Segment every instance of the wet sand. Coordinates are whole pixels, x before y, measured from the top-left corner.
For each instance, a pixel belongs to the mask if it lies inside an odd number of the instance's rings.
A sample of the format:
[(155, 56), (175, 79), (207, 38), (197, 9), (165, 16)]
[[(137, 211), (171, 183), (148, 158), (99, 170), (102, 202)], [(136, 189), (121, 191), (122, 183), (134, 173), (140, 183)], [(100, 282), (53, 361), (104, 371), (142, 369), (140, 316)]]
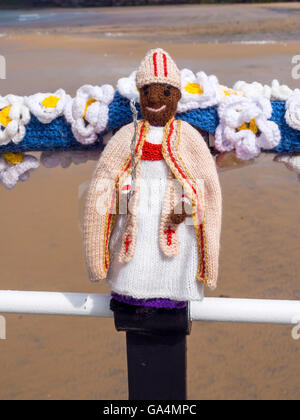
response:
[[(216, 292), (206, 295), (248, 298), (300, 299), (299, 277), (300, 273), (299, 258), (299, 184), (296, 175), (280, 164), (272, 162), (272, 156), (263, 156), (253, 166), (220, 172), (224, 201), (224, 209), (219, 286)], [(0, 341), (1, 366), (0, 399), (127, 399), (125, 336), (114, 331), (113, 320), (11, 315), (7, 319), (7, 341)], [(109, 292), (106, 284), (92, 285), (88, 283), (84, 267), (81, 248), (79, 187), (91, 177), (95, 162), (66, 169), (41, 169), (32, 174), (30, 180), (12, 191), (0, 190), (1, 243), (1, 289), (84, 292), (100, 293)], [(188, 398), (193, 399), (300, 399), (298, 362), (300, 355), (300, 343), (291, 339), (291, 327), (283, 326), (212, 324), (194, 322), (192, 334), (188, 339)], [(8, 78), (4, 81), (0, 80), (1, 93), (29, 94), (41, 90), (47, 91), (62, 87), (72, 94), (84, 83), (115, 83), (119, 77), (126, 75), (135, 68), (146, 51), (157, 44), (146, 39), (107, 38), (83, 29), (80, 35), (70, 32), (41, 34), (13, 31), (6, 37), (0, 39), (0, 52), (7, 58)], [(291, 79), (291, 56), (300, 52), (300, 42), (292, 42), (261, 45), (189, 43), (183, 37), (179, 44), (165, 41), (160, 44), (172, 54), (180, 66), (216, 74), (222, 83), (230, 85), (238, 79), (268, 82), (275, 77), (295, 88), (298, 82)]]
[(234, 5), (185, 5), (152, 7), (100, 8), (68, 9), (46, 9), (1, 11), (0, 22), (0, 30), (26, 32), (35, 30), (78, 33), (91, 32), (100, 36), (135, 38), (147, 39), (151, 42), (165, 40), (178, 43), (183, 39), (198, 42), (224, 42), (245, 40), (250, 36), (254, 39), (274, 39), (278, 41), (299, 39), (300, 29), (300, 5), (294, 2), (289, 3)]

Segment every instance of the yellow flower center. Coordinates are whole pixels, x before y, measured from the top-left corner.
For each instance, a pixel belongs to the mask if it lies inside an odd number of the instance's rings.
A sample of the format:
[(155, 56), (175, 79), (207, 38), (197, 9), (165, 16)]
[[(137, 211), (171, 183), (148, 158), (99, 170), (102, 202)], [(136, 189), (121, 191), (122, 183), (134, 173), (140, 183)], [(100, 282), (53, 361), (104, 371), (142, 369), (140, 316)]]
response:
[(239, 94), (238, 92), (231, 89), (228, 89), (224, 90), (224, 93), (225, 97), (228, 96), (235, 95), (239, 95)]
[(224, 90), (223, 88), (224, 95), (225, 97), (233, 95), (239, 95), (238, 91), (232, 90), (234, 89), (226, 88)]
[(189, 82), (186, 86), (185, 88), (186, 92), (187, 92), (194, 95), (194, 94), (198, 94), (199, 95), (203, 94), (203, 90), (200, 85), (195, 83), (191, 83)]
[(9, 126), (8, 125), (12, 120), (9, 116), (9, 115), (11, 108), (12, 107), (6, 107), (0, 111), (0, 124), (5, 127)]
[(45, 108), (56, 108), (58, 103), (60, 100), (60, 98), (55, 96), (48, 96), (50, 97), (46, 97), (41, 103)]
[(84, 112), (84, 119), (86, 119), (87, 111), (90, 106), (94, 103), (96, 102), (96, 100), (91, 98), (92, 99), (89, 99), (86, 103), (86, 104)]
[(13, 164), (13, 165), (17, 165), (19, 163), (23, 161), (24, 157), (25, 156), (21, 153), (4, 153), (2, 155), (7, 162)]
[(244, 123), (237, 129), (238, 131), (245, 130), (250, 130), (256, 135), (258, 132), (258, 128), (256, 124), (256, 119), (254, 118), (248, 123)]

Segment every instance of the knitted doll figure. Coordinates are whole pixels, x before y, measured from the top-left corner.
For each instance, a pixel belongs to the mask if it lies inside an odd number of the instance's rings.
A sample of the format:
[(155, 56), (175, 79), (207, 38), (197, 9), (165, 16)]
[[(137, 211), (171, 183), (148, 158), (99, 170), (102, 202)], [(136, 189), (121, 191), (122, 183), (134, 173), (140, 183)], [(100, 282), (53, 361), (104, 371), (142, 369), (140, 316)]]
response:
[[(102, 154), (91, 182), (86, 205), (84, 229), (84, 246), (87, 268), (91, 281), (108, 280), (114, 300), (127, 304), (163, 308), (183, 308), (189, 300), (203, 300), (203, 284), (214, 290), (217, 280), (221, 219), (221, 192), (214, 159), (200, 133), (186, 122), (175, 119), (178, 101), (181, 97), (181, 84), (180, 71), (167, 52), (160, 49), (150, 51), (143, 60), (136, 75), (136, 84), (140, 94), (140, 105), (143, 117), (135, 127), (134, 123), (124, 126), (111, 139)], [(124, 211), (124, 201), (128, 206), (128, 211)]]

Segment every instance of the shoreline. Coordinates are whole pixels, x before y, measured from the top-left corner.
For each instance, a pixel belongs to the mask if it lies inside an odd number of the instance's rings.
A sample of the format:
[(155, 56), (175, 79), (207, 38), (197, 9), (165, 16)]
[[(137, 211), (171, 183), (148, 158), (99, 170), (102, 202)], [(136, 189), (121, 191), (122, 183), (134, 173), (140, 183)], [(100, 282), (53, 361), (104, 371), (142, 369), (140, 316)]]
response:
[[(112, 55), (118, 52), (118, 55), (128, 57), (128, 51), (122, 50), (122, 45), (132, 49), (130, 56), (143, 53), (152, 44), (157, 45), (157, 42), (154, 43), (148, 40), (142, 40), (122, 38), (101, 38), (62, 33), (24, 33), (22, 34), (4, 34), (0, 39), (0, 48), (9, 50), (10, 45), (18, 45), (33, 51), (37, 48), (43, 48), (53, 50), (81, 50), (87, 52), (99, 53)], [(254, 57), (285, 54), (290, 55), (296, 55), (300, 50), (300, 40), (287, 42), (279, 41), (278, 42), (272, 41), (254, 42), (248, 41), (216, 43), (194, 43), (184, 42), (177, 44), (167, 41), (159, 42), (160, 47), (168, 49), (172, 54), (172, 51), (182, 58), (186, 58), (191, 56), (191, 49), (195, 58), (199, 54), (204, 58), (213, 58), (224, 59), (250, 57)]]
[[(195, 72), (204, 71), (208, 74), (215, 74), (221, 84), (231, 87), (239, 80), (252, 81), (269, 84), (274, 78), (293, 89), (299, 87), (299, 81), (293, 79), (291, 74), (292, 66), (291, 60), (294, 55), (298, 55), (300, 50), (300, 42), (256, 43), (251, 44), (237, 43), (193, 43), (183, 42), (177, 44), (169, 41), (153, 42), (149, 40), (145, 40), (104, 37), (82, 36), (56, 33), (23, 33), (0, 36), (0, 50), (7, 62), (7, 80), (0, 80), (1, 95), (12, 93), (22, 95), (28, 95), (38, 91), (54, 91), (62, 87), (72, 96), (82, 84), (100, 85), (104, 83), (109, 83), (115, 86), (119, 78), (126, 77), (137, 68), (140, 57), (153, 47), (159, 46), (170, 52), (177, 60), (179, 68), (188, 68)], [(22, 84), (14, 82), (22, 71)], [(40, 71), (37, 78), (36, 73), (39, 67)]]
[(218, 40), (222, 42), (241, 39), (248, 40), (252, 36), (256, 40), (260, 37), (264, 37), (269, 41), (273, 35), (274, 41), (295, 41), (300, 40), (300, 3), (260, 3), (258, 4), (222, 4), (178, 5), (142, 6), (138, 7), (128, 6), (124, 7), (66, 8), (33, 9), (35, 13), (28, 13), (24, 10), (4, 11), (1, 19), (0, 15), (0, 33), (17, 34), (42, 32), (101, 37), (109, 36), (127, 39), (137, 39), (153, 41), (173, 41), (180, 43), (184, 41), (194, 42), (204, 42)]

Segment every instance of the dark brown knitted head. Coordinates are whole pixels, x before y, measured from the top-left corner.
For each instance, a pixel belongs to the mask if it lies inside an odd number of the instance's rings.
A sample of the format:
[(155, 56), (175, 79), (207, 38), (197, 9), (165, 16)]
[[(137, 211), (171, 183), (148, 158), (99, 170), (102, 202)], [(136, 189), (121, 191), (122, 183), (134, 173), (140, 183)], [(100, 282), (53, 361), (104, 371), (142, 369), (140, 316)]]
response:
[(177, 109), (177, 105), (181, 97), (181, 93), (179, 89), (175, 87), (168, 85), (155, 83), (155, 84), (146, 85), (139, 89), (140, 95), (140, 104), (143, 117), (153, 126), (165, 126), (170, 119), (176, 114)]

